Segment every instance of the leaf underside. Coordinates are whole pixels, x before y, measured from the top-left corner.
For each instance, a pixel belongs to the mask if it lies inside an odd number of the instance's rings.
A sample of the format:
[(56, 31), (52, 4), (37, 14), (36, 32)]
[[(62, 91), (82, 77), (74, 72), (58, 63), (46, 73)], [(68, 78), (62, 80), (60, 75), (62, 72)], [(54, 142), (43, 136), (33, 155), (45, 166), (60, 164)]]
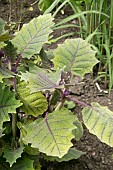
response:
[(28, 143), (31, 143), (31, 147), (38, 148), (40, 152), (45, 153), (50, 156), (56, 156), (60, 158), (62, 158), (68, 151), (71, 146), (72, 146), (71, 139), (74, 138), (74, 135), (72, 135), (72, 130), (76, 128), (76, 127), (73, 123), (76, 118), (70, 111), (66, 109), (63, 109), (59, 111), (55, 111), (49, 115), (45, 118), (40, 120), (37, 120), (29, 124), (24, 126), (23, 128), (26, 130), (27, 134), (22, 140)]
[(13, 45), (19, 50), (17, 50), (19, 54), (21, 54), (23, 58), (27, 58), (29, 59), (31, 58), (33, 54), (39, 53), (42, 47), (48, 40), (49, 35), (52, 31), (51, 27), (55, 24), (52, 21), (53, 19), (51, 15), (49, 14), (46, 15), (43, 15), (33, 19), (27, 24), (24, 24), (21, 30), (17, 33), (15, 38), (12, 41)]
[(23, 82), (22, 82), (17, 85), (17, 89), (16, 90), (19, 98), (23, 103), (22, 109), (26, 114), (35, 116), (36, 117), (41, 114), (42, 114), (47, 110), (48, 104), (46, 100), (46, 97), (40, 92), (38, 92), (30, 94), (30, 90), (27, 86), (27, 83)]
[(31, 73), (27, 72), (25, 73), (21, 73), (21, 80), (23, 80), (27, 82), (28, 82), (28, 87), (30, 88), (30, 92), (32, 93), (40, 91), (53, 89), (56, 88), (61, 88), (64, 86), (59, 85), (60, 78), (61, 74), (61, 70), (57, 70), (56, 72), (52, 72), (48, 73), (46, 70), (40, 69)]
[(68, 39), (62, 44), (58, 46), (56, 50), (54, 50), (54, 58), (53, 60), (55, 68), (63, 68), (65, 64), (65, 71), (70, 71), (75, 75), (79, 75), (77, 76), (83, 77), (85, 73), (87, 73), (91, 72), (94, 65), (98, 63), (98, 61), (95, 57), (95, 51), (91, 49), (91, 45), (89, 44), (84, 40), (80, 38), (75, 38), (77, 39)]
[(16, 113), (16, 108), (20, 107), (22, 105), (19, 100), (16, 100), (15, 98), (15, 94), (11, 91), (10, 91), (8, 87), (3, 88), (1, 83), (0, 86), (0, 129), (2, 129), (3, 122), (10, 121), (10, 118), (8, 113)]
[(44, 159), (46, 159), (48, 161), (55, 161), (55, 160), (59, 162), (65, 161), (69, 161), (73, 159), (77, 159), (84, 154), (86, 153), (81, 151), (80, 151), (74, 148), (70, 148), (67, 154), (65, 155), (61, 158), (48, 156), (44, 155)]
[(0, 68), (0, 82), (3, 83), (2, 79), (7, 78), (12, 78), (14, 75), (14, 73), (5, 68), (1, 67)]
[(101, 141), (107, 144), (112, 147), (113, 147), (113, 112), (108, 109), (107, 107), (99, 105), (98, 103), (93, 102), (91, 105), (91, 107), (86, 107), (82, 110), (83, 120), (86, 126), (92, 134), (96, 135)]

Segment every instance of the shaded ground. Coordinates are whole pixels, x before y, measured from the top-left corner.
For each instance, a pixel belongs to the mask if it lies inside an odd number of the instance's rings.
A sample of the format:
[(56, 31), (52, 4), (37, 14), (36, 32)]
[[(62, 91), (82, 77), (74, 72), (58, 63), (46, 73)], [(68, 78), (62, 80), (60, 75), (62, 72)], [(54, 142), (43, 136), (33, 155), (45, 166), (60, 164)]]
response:
[[(68, 162), (57, 163), (57, 162), (50, 163), (50, 162), (46, 163), (44, 167), (42, 167), (42, 170), (44, 169), (51, 170), (85, 170), (83, 169), (90, 170), (113, 170), (113, 161), (112, 156), (113, 152), (113, 148), (111, 148), (105, 144), (101, 143), (97, 138), (96, 136), (89, 134), (88, 130), (84, 127), (84, 134), (80, 141), (75, 143), (74, 146), (82, 151), (86, 152), (86, 155), (85, 155), (81, 157), (77, 160), (73, 160)], [(74, 77), (73, 84), (74, 82), (75, 86), (71, 88), (72, 91), (75, 97), (79, 100), (85, 102), (89, 104), (93, 101), (99, 102), (101, 104), (107, 106), (113, 111), (113, 107), (112, 103), (113, 99), (113, 91), (111, 91), (111, 95), (109, 97), (108, 94), (104, 92), (107, 89), (103, 89), (104, 85), (102, 82), (99, 82), (100, 86), (103, 91), (102, 92), (99, 91), (95, 83), (93, 83), (93, 79), (94, 79), (92, 75), (87, 75), (84, 80), (77, 80)], [(28, 3), (24, 8), (25, 12), (22, 20), (21, 25), (25, 22), (29, 22), (32, 18), (36, 17), (41, 13), (38, 9), (37, 5), (35, 5), (33, 11), (30, 12), (28, 11), (29, 5)], [(2, 0), (0, 2), (0, 17), (7, 21), (8, 21), (9, 17), (9, 4), (4, 2), (7, 2)], [(63, 29), (55, 31), (54, 36), (57, 37), (64, 34), (72, 31), (71, 28), (63, 30)], [(55, 21), (57, 21), (63, 18), (64, 16), (66, 17), (71, 13), (72, 13), (69, 8), (65, 11), (65, 15), (63, 15), (60, 13)], [(75, 112), (81, 120), (81, 107), (77, 106), (76, 105)], [(57, 43), (62, 43), (64, 40), (64, 38), (55, 43), (52, 46), (54, 49), (57, 45)], [(12, 21), (15, 20), (15, 15), (14, 10), (13, 8), (12, 15)], [(21, 13), (19, 10), (18, 15), (19, 17)], [(18, 7), (20, 8), (19, 2), (18, 0)], [(28, 2), (34, 2), (34, 0), (32, 0)], [(80, 84), (76, 84), (77, 81)]]

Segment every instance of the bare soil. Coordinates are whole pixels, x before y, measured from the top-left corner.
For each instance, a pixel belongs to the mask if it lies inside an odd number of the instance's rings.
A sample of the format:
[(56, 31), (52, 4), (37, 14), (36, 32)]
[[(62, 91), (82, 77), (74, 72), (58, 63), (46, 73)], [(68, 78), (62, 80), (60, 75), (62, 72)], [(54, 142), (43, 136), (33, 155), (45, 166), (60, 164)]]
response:
[[(95, 136), (89, 133), (85, 126), (83, 124), (84, 128), (84, 134), (80, 141), (75, 143), (74, 144), (75, 147), (80, 150), (84, 152), (86, 152), (87, 153), (79, 158), (79, 159), (66, 162), (59, 163), (55, 162), (47, 162), (43, 165), (42, 170), (83, 170), (113, 170), (113, 160), (112, 156), (113, 152), (113, 148), (112, 148), (98, 140), (99, 139)], [(110, 96), (106, 93), (106, 89), (104, 89), (104, 84), (101, 79), (98, 83), (99, 83), (100, 88), (103, 90), (101, 92), (97, 87), (96, 83), (93, 82), (94, 78), (92, 74), (87, 74), (84, 80), (74, 78), (72, 82), (76, 84), (71, 89), (73, 93), (73, 94), (77, 99), (86, 103), (89, 104), (94, 101), (98, 102), (102, 105), (106, 106), (113, 111), (113, 89), (111, 92)], [(35, 1), (36, 0), (30, 0), (29, 3), (24, 6), (24, 11), (25, 11), (21, 24), (26, 23), (32, 19), (32, 18), (36, 17), (41, 14), (41, 13), (38, 8), (37, 3), (34, 7), (32, 12), (28, 11), (29, 7), (29, 5)], [(9, 17), (9, 3), (6, 2), (6, 0), (0, 0), (0, 17), (4, 19), (6, 21), (8, 21)], [(66, 8), (64, 11), (64, 16), (60, 13), (58, 14), (56, 19), (55, 20), (56, 22), (62, 19), (63, 18), (68, 16), (73, 13), (70, 9)], [(68, 28), (70, 29), (65, 29), (58, 30), (54, 32), (54, 37), (57, 37), (66, 33), (73, 31), (72, 28)], [(81, 114), (81, 111), (82, 107), (77, 105), (75, 108), (75, 115), (76, 113), (82, 122)], [(51, 48), (55, 48), (56, 47), (58, 43), (62, 43), (64, 40), (64, 38), (55, 43), (51, 46)], [(10, 12), (12, 12), (12, 21), (14, 20), (15, 22), (15, 13), (14, 9)], [(18, 4), (17, 8), (20, 8), (21, 1), (18, 1)], [(18, 11), (18, 18), (21, 14), (20, 10)], [(76, 33), (74, 36), (77, 37)], [(78, 81), (78, 84), (75, 83)], [(76, 29), (75, 32), (77, 31)]]

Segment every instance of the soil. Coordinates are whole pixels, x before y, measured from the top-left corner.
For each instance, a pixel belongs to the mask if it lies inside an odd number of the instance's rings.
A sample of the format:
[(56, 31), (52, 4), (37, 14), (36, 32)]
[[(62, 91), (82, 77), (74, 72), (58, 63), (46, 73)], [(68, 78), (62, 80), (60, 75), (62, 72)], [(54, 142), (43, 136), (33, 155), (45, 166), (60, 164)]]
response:
[[(46, 169), (49, 170), (101, 170), (113, 170), (113, 155), (112, 157), (113, 152), (113, 148), (112, 148), (107, 145), (103, 143), (95, 136), (89, 133), (85, 126), (83, 124), (84, 128), (84, 134), (80, 141), (75, 143), (74, 144), (75, 147), (80, 150), (84, 152), (86, 152), (86, 154), (82, 156), (78, 159), (76, 160), (72, 160), (68, 162), (56, 163), (58, 162), (46, 162), (42, 168), (42, 170)], [(86, 103), (89, 104), (94, 101), (100, 103), (101, 105), (108, 106), (109, 109), (113, 111), (113, 103), (112, 105), (113, 97), (113, 90), (111, 90), (111, 94), (109, 96), (104, 86), (104, 84), (101, 79), (98, 83), (94, 83), (94, 76), (91, 74), (87, 74), (83, 80), (79, 79), (75, 77), (72, 82), (75, 83), (75, 86), (71, 87), (73, 94), (77, 99)], [(32, 18), (36, 17), (41, 14), (41, 13), (38, 8), (37, 3), (34, 7), (33, 11), (28, 11), (30, 4), (34, 2), (36, 0), (30, 0), (29, 3), (24, 6), (24, 8), (25, 14), (21, 23), (21, 24), (26, 23), (32, 19)], [(9, 4), (5, 1), (7, 0), (0, 0), (0, 8), (1, 6), (0, 13), (0, 17), (4, 19), (6, 21), (8, 21), (9, 17)], [(69, 9), (67, 7), (64, 11), (64, 15), (60, 13), (56, 16), (55, 22), (59, 21), (60, 20), (65, 17), (69, 16), (73, 12)], [(66, 33), (74, 31), (78, 31), (70, 28), (63, 30), (65, 29), (58, 30), (54, 32), (54, 37), (57, 37)], [(75, 112), (82, 122), (81, 113), (81, 109), (83, 108), (77, 105), (75, 108)], [(58, 43), (62, 43), (63, 42), (65, 38), (62, 38), (62, 39), (53, 44), (51, 48), (55, 48), (56, 47)], [(14, 20), (15, 22), (15, 12), (16, 11), (12, 10), (12, 21)], [(21, 8), (20, 7), (20, 2), (18, 1), (17, 7)], [(18, 10), (18, 12), (18, 17), (20, 14)], [(98, 87), (99, 84), (100, 90)], [(77, 21), (73, 21), (71, 22), (75, 22)]]

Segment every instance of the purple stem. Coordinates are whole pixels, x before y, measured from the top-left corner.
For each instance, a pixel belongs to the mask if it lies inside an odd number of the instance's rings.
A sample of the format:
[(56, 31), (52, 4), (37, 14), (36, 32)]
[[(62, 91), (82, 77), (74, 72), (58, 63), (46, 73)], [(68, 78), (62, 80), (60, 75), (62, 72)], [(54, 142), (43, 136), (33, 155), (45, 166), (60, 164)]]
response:
[(67, 99), (76, 103), (82, 106), (86, 106), (91, 108), (91, 106), (85, 103), (80, 101), (73, 97), (68, 97)]

